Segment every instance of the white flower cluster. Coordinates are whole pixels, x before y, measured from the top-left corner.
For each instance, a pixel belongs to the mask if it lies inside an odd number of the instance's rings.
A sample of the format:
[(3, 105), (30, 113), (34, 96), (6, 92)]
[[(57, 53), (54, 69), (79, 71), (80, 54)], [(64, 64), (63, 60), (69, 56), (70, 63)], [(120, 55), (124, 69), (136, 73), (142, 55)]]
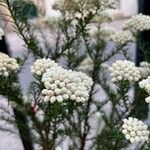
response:
[(122, 132), (125, 136), (125, 137), (128, 141), (129, 139), (131, 143), (143, 142), (148, 141), (149, 137), (149, 135), (148, 126), (143, 123), (143, 122), (138, 120), (138, 119), (130, 117), (128, 119), (124, 119), (123, 122), (124, 122), (122, 126), (123, 129)]
[(150, 63), (146, 62), (141, 62), (140, 65), (139, 70), (142, 77), (143, 78), (147, 78), (150, 74)]
[(2, 38), (3, 35), (4, 37), (4, 32), (2, 28), (0, 28), (0, 41)]
[(126, 60), (119, 60), (112, 64), (112, 67), (109, 68), (110, 72), (111, 71), (112, 82), (116, 82), (124, 80), (125, 81), (134, 82), (139, 80), (141, 76), (140, 75), (139, 69), (137, 68), (133, 62)]
[(7, 55), (3, 53), (0, 53), (0, 76), (8, 77), (10, 72), (13, 71), (15, 71), (19, 69), (19, 66), (16, 60), (17, 59), (11, 58)]
[[(140, 82), (139, 83), (140, 88), (144, 89), (148, 94), (149, 96), (150, 94), (150, 75), (148, 78), (143, 80)], [(148, 103), (150, 103), (150, 96), (146, 98), (145, 101)]]
[(32, 67), (31, 65), (31, 70), (32, 74), (38, 75), (39, 76), (44, 75), (42, 74), (46, 72), (46, 69), (53, 67), (57, 67), (59, 65), (52, 60), (48, 58), (49, 59), (42, 58), (44, 59), (37, 59), (36, 62), (35, 61)]
[(120, 32), (116, 32), (114, 35), (113, 33), (111, 37), (110, 35), (110, 40), (117, 44), (118, 46), (122, 46), (128, 43), (128, 42), (132, 42), (136, 40), (135, 39), (130, 31), (118, 31)]
[(148, 78), (141, 81), (139, 83), (140, 88), (144, 89), (150, 96), (150, 75)]
[(129, 30), (135, 34), (137, 34), (139, 32), (150, 30), (150, 16), (145, 15), (141, 14), (137, 14), (139, 15), (132, 16), (127, 22), (124, 27), (124, 28)]
[(93, 71), (94, 66), (93, 62), (90, 57), (88, 57), (84, 59), (79, 66), (78, 68), (77, 66), (77, 70), (83, 72), (87, 74), (91, 73), (92, 69)]
[(69, 100), (67, 99), (73, 100), (77, 102), (83, 102), (88, 100), (90, 90), (93, 83), (92, 79), (85, 74), (80, 72), (76, 72), (71, 70), (66, 70), (59, 66), (57, 66), (49, 69), (44, 73), (42, 78), (42, 82), (44, 82), (45, 89), (42, 90), (42, 94), (45, 96), (44, 99), (45, 102), (49, 101), (52, 103), (56, 101), (61, 102), (64, 100)]
[(115, 0), (100, 0), (101, 10), (102, 11), (108, 9), (116, 9), (118, 5), (118, 2)]

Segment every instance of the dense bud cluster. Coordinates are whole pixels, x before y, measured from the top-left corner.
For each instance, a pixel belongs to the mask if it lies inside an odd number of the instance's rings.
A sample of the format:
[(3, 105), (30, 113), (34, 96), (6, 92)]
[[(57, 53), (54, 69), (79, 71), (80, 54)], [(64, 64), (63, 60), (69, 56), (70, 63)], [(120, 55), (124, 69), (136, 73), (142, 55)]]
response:
[(0, 28), (0, 41), (2, 38), (3, 35), (4, 37), (4, 32), (2, 28)]
[(130, 117), (128, 119), (124, 119), (123, 122), (124, 122), (122, 126), (123, 129), (122, 132), (125, 136), (128, 141), (129, 139), (131, 143), (142, 142), (148, 141), (149, 137), (149, 135), (148, 126), (143, 123), (143, 122), (138, 120), (138, 119)]
[(56, 101), (61, 102), (64, 100), (69, 100), (67, 99), (73, 100), (77, 102), (83, 102), (88, 100), (90, 90), (93, 83), (92, 79), (85, 74), (83, 73), (70, 70), (63, 69), (63, 68), (53, 61), (49, 59), (38, 59), (31, 68), (32, 73), (38, 75), (42, 75), (42, 82), (44, 83), (45, 89), (42, 90), (42, 94), (44, 95), (44, 100), (45, 102), (49, 101), (52, 103)]
[(139, 83), (140, 88), (145, 89), (145, 90), (150, 96), (150, 75), (148, 78), (143, 80), (140, 82)]
[(16, 60), (17, 59), (11, 58), (7, 55), (3, 53), (0, 53), (0, 76), (8, 77), (10, 72), (13, 71), (15, 71), (19, 69), (19, 66)]
[(32, 67), (31, 65), (31, 71), (34, 75), (38, 75), (39, 76), (43, 75), (44, 72), (45, 74), (46, 70), (47, 69), (52, 67), (56, 67), (59, 65), (53, 61), (52, 60), (48, 58), (49, 59), (42, 58), (44, 59), (40, 59), (36, 60), (36, 63), (35, 61)]
[(126, 60), (119, 60), (112, 64), (112, 67), (109, 68), (110, 72), (111, 71), (112, 82), (125, 81), (134, 82), (139, 80), (141, 76), (140, 75), (139, 69), (137, 68), (133, 62)]
[(118, 46), (122, 46), (128, 43), (128, 42), (132, 42), (135, 41), (135, 40), (131, 32), (127, 31), (121, 31), (117, 32), (110, 37), (110, 40), (117, 44)]
[(47, 69), (46, 73), (44, 73), (42, 78), (42, 82), (44, 82), (45, 88), (44, 90), (43, 88), (42, 94), (45, 96), (44, 99), (45, 102), (49, 101), (52, 103), (56, 101), (61, 102), (64, 100), (69, 100), (67, 99), (73, 100), (77, 102), (83, 102), (88, 100), (90, 90), (93, 83), (92, 79), (85, 74), (80, 72), (76, 72), (71, 70), (66, 70), (59, 66), (60, 67), (53, 67), (49, 69)]
[[(140, 88), (144, 89), (148, 94), (149, 96), (150, 94), (150, 75), (148, 78), (143, 80), (140, 82), (139, 83)], [(150, 97), (148, 97), (144, 100), (148, 103), (150, 102)]]
[(138, 15), (132, 16), (127, 22), (124, 27), (124, 28), (129, 30), (135, 34), (137, 34), (139, 32), (150, 30), (150, 16), (139, 14)]

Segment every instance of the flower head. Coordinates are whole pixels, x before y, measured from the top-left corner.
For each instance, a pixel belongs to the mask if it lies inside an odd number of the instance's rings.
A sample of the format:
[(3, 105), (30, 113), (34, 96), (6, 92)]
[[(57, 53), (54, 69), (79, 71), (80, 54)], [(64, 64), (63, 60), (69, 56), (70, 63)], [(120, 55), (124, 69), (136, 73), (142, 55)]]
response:
[(118, 32), (117, 32), (111, 36), (110, 35), (110, 40), (117, 44), (118, 46), (122, 46), (128, 43), (128, 42), (132, 42), (135, 41), (135, 40), (131, 32), (127, 31), (120, 31)]
[(130, 140), (131, 143), (142, 142), (148, 141), (149, 135), (148, 126), (143, 123), (143, 122), (138, 120), (138, 119), (130, 117), (128, 119), (124, 119), (123, 122), (124, 122), (122, 126), (123, 130), (122, 128), (122, 133), (124, 134), (126, 139), (129, 140)]
[(141, 81), (139, 83), (140, 88), (145, 89), (145, 90), (150, 96), (150, 76), (146, 79), (144, 79)]
[[(150, 94), (150, 75), (147, 79), (143, 79), (140, 83), (139, 81), (139, 87), (145, 90), (148, 94), (149, 96)], [(150, 102), (150, 96), (146, 98), (145, 100), (148, 104)]]
[(126, 60), (119, 60), (112, 64), (112, 67), (109, 68), (111, 72), (112, 82), (126, 81), (133, 82), (137, 81), (139, 80), (141, 76), (140, 75), (139, 69), (137, 68), (133, 62)]
[(44, 100), (45, 102), (49, 101), (52, 103), (56, 101), (61, 102), (65, 100), (70, 100), (68, 99), (78, 102), (84, 102), (88, 100), (90, 90), (93, 83), (92, 79), (85, 74), (80, 72), (76, 72), (71, 70), (66, 70), (59, 66), (56, 66), (49, 69), (48, 68), (44, 74), (43, 73), (42, 82), (44, 83), (45, 89), (43, 89), (42, 93), (44, 96)]
[(126, 29), (131, 31), (132, 33), (137, 34), (139, 32), (150, 30), (150, 16), (141, 14), (137, 14), (139, 15), (132, 16), (127, 22), (124, 27)]
[(17, 71), (19, 68), (19, 66), (16, 60), (17, 59), (11, 58), (7, 55), (3, 53), (0, 53), (0, 76), (8, 77), (10, 72), (13, 71)]

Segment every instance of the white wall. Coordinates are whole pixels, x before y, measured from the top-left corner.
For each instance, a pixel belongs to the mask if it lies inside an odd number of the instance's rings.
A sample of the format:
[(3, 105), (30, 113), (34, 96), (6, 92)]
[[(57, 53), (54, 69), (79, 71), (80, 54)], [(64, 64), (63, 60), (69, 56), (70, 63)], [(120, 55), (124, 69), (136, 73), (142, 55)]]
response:
[(123, 15), (127, 17), (133, 15), (137, 14), (138, 12), (138, 0), (120, 0), (120, 8), (123, 13)]

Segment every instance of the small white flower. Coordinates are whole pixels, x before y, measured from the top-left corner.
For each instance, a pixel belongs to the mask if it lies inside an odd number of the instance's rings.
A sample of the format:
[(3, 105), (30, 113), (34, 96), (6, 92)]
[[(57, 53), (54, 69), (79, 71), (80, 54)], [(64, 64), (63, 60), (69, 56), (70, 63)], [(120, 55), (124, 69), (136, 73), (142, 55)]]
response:
[(123, 134), (127, 134), (128, 133), (127, 129), (126, 129), (122, 130), (122, 132)]
[(49, 82), (45, 82), (44, 84), (47, 89), (50, 89), (51, 88), (51, 84)]
[(57, 96), (56, 98), (58, 102), (62, 102), (63, 100), (62, 96), (58, 95), (60, 96)]
[(133, 138), (136, 134), (135, 131), (131, 131), (130, 134)]
[(55, 96), (51, 96), (53, 97), (50, 97), (50, 102), (53, 103), (56, 101), (56, 97)]
[(64, 100), (66, 100), (70, 97), (66, 94), (62, 94), (64, 95), (62, 96)]
[(43, 89), (45, 90), (42, 90), (42, 94), (47, 95), (48, 94), (48, 90), (47, 89)]
[(60, 95), (61, 93), (61, 89), (56, 88), (54, 91), (56, 95)]
[(45, 102), (48, 102), (50, 98), (49, 96), (45, 96), (44, 99)]
[(128, 141), (131, 137), (129, 134), (126, 134), (125, 136)]
[(124, 119), (123, 122), (124, 122), (122, 126), (122, 133), (124, 134), (126, 139), (129, 140), (130, 140), (131, 143), (135, 143), (138, 142), (147, 141), (149, 136), (149, 132), (147, 128), (147, 124), (146, 126), (142, 121), (139, 121), (139, 120), (135, 118), (129, 117), (128, 119)]
[(70, 98), (71, 100), (75, 100), (76, 98), (76, 96), (75, 95), (71, 95)]

